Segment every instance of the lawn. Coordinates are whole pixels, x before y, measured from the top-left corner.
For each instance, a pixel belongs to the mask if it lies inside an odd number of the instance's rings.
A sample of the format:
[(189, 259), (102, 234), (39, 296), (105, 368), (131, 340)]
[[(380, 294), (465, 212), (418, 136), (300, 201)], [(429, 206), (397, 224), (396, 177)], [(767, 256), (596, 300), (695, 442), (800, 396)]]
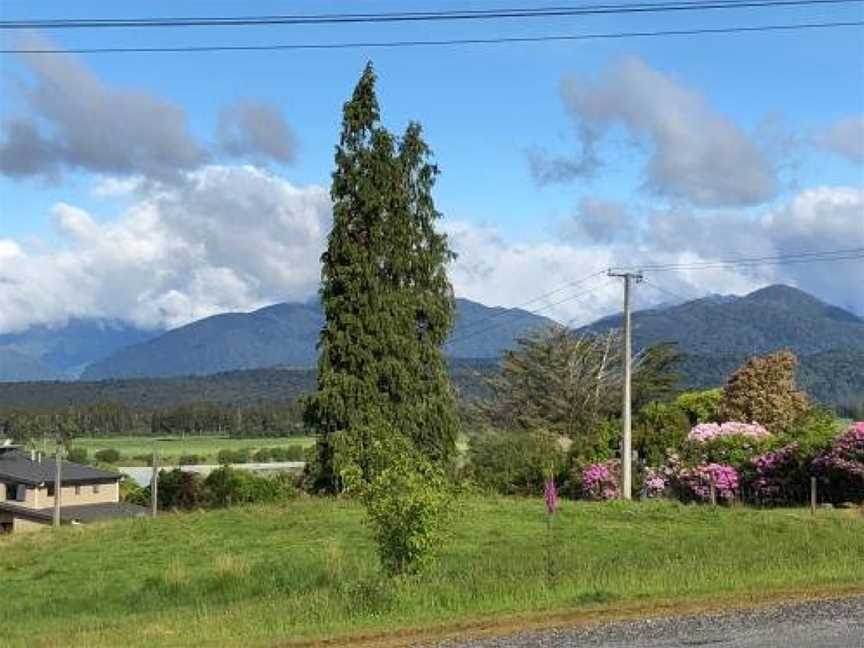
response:
[(82, 447), (87, 449), (92, 457), (93, 453), (101, 449), (114, 448), (122, 454), (121, 466), (143, 465), (142, 461), (135, 461), (132, 457), (151, 454), (154, 448), (158, 449), (162, 462), (167, 464), (184, 454), (193, 454), (202, 456), (209, 462), (215, 462), (217, 453), (222, 449), (230, 449), (234, 450), (248, 448), (253, 450), (265, 447), (285, 447), (293, 445), (311, 446), (315, 440), (311, 437), (300, 436), (290, 437), (247, 438), (231, 438), (223, 436), (147, 437), (135, 436), (76, 438), (69, 443), (69, 447)]
[(452, 527), (452, 538), (434, 568), (424, 577), (385, 581), (378, 574), (375, 552), (359, 506), (347, 501), (305, 498), (284, 505), (167, 515), (155, 521), (144, 519), (0, 538), (0, 584), (3, 618), (23, 621), (3, 624), (3, 640), (14, 646), (215, 645), (255, 646), (334, 637), (341, 646), (364, 634), (480, 622), (493, 624), (508, 617), (550, 611), (597, 611), (704, 601), (720, 602), (773, 594), (864, 590), (864, 519), (855, 511), (820, 511), (815, 518), (800, 510), (715, 509), (667, 502), (598, 504), (563, 502), (549, 539), (541, 500), (491, 498), (467, 500)]

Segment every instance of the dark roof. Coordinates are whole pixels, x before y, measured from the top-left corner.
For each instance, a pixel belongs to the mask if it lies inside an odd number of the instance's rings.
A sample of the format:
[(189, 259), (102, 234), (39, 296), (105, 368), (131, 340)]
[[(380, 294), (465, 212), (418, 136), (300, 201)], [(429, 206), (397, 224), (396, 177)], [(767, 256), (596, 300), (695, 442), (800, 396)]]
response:
[[(6, 449), (0, 453), (0, 480), (8, 480), (33, 486), (54, 483), (56, 466), (53, 457), (42, 456), (42, 461), (34, 460), (26, 453), (17, 449)], [(63, 484), (69, 484), (114, 481), (123, 477), (119, 473), (103, 470), (80, 464), (63, 461), (61, 471), (61, 480)]]
[[(61, 522), (68, 523), (74, 522), (86, 523), (98, 520), (147, 516), (150, 512), (148, 508), (128, 503), (114, 503), (110, 502), (61, 507)], [(0, 511), (5, 511), (20, 517), (41, 521), (50, 522), (53, 518), (53, 507), (34, 509), (9, 502), (0, 501)]]

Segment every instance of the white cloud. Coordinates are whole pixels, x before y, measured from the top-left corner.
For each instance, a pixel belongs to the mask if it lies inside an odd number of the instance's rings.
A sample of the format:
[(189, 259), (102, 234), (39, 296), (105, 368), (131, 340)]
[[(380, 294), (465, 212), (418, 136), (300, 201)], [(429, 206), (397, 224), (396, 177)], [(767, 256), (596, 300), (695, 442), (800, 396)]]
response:
[(64, 245), (55, 253), (29, 252), (13, 241), (0, 240), (0, 331), (17, 330), (36, 322), (60, 322), (71, 316), (109, 317), (129, 320), (143, 326), (176, 325), (219, 312), (251, 309), (279, 300), (305, 300), (316, 292), (319, 279), (319, 257), (330, 221), (329, 197), (322, 186), (299, 188), (282, 179), (252, 167), (209, 166), (188, 175), (185, 182), (168, 187), (145, 183), (133, 194), (136, 200), (121, 216), (107, 223), (96, 222), (85, 210), (61, 202), (52, 211)]
[[(330, 223), (330, 197), (322, 186), (298, 187), (273, 174), (251, 167), (209, 166), (187, 175), (185, 181), (166, 187), (149, 182), (122, 187), (130, 207), (111, 221), (98, 221), (79, 207), (59, 202), (52, 211), (63, 245), (52, 253), (28, 248), (18, 241), (0, 239), (0, 332), (22, 329), (31, 324), (61, 322), (72, 316), (119, 318), (145, 326), (175, 326), (216, 313), (251, 309), (283, 300), (304, 300), (316, 294), (320, 275), (319, 259)], [(621, 308), (621, 284), (602, 275), (605, 267), (699, 262), (721, 259), (864, 247), (864, 188), (824, 187), (802, 191), (783, 205), (754, 214), (730, 210), (714, 213), (693, 212), (679, 207), (636, 215), (622, 204), (594, 199), (584, 201), (560, 236), (530, 243), (509, 242), (493, 227), (450, 221), (444, 225), (458, 258), (449, 271), (457, 295), (491, 305), (520, 306), (549, 291), (558, 292), (524, 306), (560, 320), (582, 325)], [(650, 281), (682, 295), (699, 296), (710, 293), (744, 293), (770, 283), (783, 282), (798, 286), (830, 302), (864, 313), (864, 262), (853, 262), (647, 273)], [(637, 306), (671, 299), (647, 285), (636, 290)], [(587, 283), (558, 290), (568, 283), (599, 272)]]
[(682, 200), (701, 207), (756, 205), (774, 196), (777, 190), (776, 171), (767, 157), (732, 119), (714, 110), (700, 93), (677, 80), (651, 67), (640, 59), (631, 56), (606, 69), (595, 79), (568, 76), (562, 82), (562, 99), (576, 122), (581, 148), (580, 154), (576, 159), (554, 158), (546, 161), (535, 152), (530, 159), (533, 174), (540, 182), (561, 181), (595, 173), (603, 164), (597, 151), (599, 142), (607, 131), (618, 125), (623, 126), (634, 140), (650, 152), (645, 172), (645, 187), (655, 194)]

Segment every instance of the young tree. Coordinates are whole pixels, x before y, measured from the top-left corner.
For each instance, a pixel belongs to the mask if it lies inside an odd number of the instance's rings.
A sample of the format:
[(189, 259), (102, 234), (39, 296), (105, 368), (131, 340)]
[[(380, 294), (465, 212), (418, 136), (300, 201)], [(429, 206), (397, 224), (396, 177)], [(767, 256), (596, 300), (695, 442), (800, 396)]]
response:
[(339, 475), (345, 468), (358, 468), (365, 480), (371, 476), (368, 450), (378, 434), (404, 434), (421, 454), (435, 462), (446, 461), (454, 454), (458, 420), (441, 348), (452, 326), (455, 311), (452, 290), (446, 275), (446, 264), (453, 257), (445, 236), (435, 231), (434, 224), (440, 216), (430, 195), (439, 169), (429, 161), (430, 152), (422, 137), (420, 125), (411, 123), (403, 137), (397, 139), (381, 126), (372, 64), (368, 64), (343, 112), (343, 129), (335, 157), (336, 168), (332, 178), (333, 224), (323, 256), (321, 292), (325, 319), (319, 342), (318, 390), (307, 402), (304, 419), (320, 436), (315, 481), (317, 489), (339, 490)]
[(758, 422), (775, 434), (787, 431), (797, 419), (809, 409), (807, 395), (797, 390), (795, 376), (797, 358), (791, 351), (785, 350), (776, 353), (750, 359), (732, 375), (723, 390), (720, 406), (721, 419), (749, 422)]

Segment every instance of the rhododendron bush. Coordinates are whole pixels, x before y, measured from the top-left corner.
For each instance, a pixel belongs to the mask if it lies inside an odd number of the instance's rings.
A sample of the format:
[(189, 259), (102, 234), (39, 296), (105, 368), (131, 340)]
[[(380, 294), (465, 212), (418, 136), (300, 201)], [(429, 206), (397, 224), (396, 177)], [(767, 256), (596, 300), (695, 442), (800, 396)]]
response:
[(694, 499), (700, 501), (706, 501), (710, 500), (711, 485), (714, 485), (717, 501), (731, 501), (738, 496), (740, 481), (738, 471), (732, 466), (724, 464), (711, 463), (698, 465), (692, 468), (686, 468), (679, 471), (677, 481), (680, 493), (684, 499)]
[(751, 464), (753, 471), (752, 490), (753, 498), (757, 503), (773, 505), (802, 503), (806, 501), (809, 493), (809, 458), (803, 455), (799, 444), (793, 443), (752, 458)]
[(762, 426), (756, 422), (750, 423), (746, 423), (731, 421), (720, 424), (716, 423), (702, 423), (693, 427), (688, 435), (687, 439), (692, 442), (703, 443), (719, 438), (728, 437), (745, 437), (758, 440), (767, 439), (772, 435)]
[(583, 498), (591, 500), (606, 500), (615, 499), (620, 496), (620, 462), (616, 460), (611, 460), (601, 463), (588, 464), (583, 470), (581, 477), (581, 490)]
[(815, 459), (812, 466), (813, 472), (820, 477), (825, 498), (834, 501), (848, 500), (857, 501), (864, 499), (864, 420), (851, 424), (846, 432), (837, 438), (830, 449)]

